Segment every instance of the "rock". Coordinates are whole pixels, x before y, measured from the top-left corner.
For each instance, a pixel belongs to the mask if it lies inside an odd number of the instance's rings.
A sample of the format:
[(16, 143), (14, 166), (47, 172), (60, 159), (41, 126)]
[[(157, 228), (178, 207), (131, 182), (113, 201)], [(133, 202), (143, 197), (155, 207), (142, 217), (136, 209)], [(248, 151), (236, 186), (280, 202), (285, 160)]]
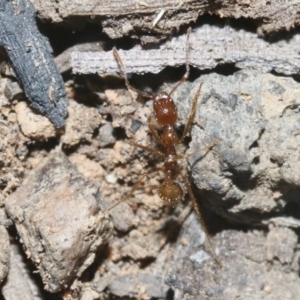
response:
[(224, 267), (219, 268), (215, 263), (211, 257), (209, 259), (197, 262), (194, 258), (196, 253), (200, 251), (205, 251), (199, 240), (199, 225), (195, 214), (192, 214), (184, 225), (180, 234), (179, 239), (185, 238), (189, 241), (188, 245), (181, 245), (177, 242), (174, 246), (171, 261), (175, 262), (169, 264), (165, 283), (174, 289), (174, 299), (184, 299), (193, 300), (198, 299), (205, 300), (212, 299), (216, 300), (233, 299), (252, 299), (256, 300), (265, 299), (271, 300), (292, 299), (297, 299), (300, 291), (300, 280), (297, 272), (292, 270), (292, 265), (290, 261), (281, 262), (277, 262), (272, 258), (271, 264), (268, 258), (268, 248), (276, 249), (281, 248), (282, 250), (286, 242), (289, 248), (288, 253), (295, 254), (296, 247), (295, 240), (295, 234), (282, 235), (277, 239), (271, 239), (265, 236), (262, 232), (251, 230), (245, 232), (238, 230), (225, 230), (215, 236), (213, 240), (218, 254)]
[(31, 271), (27, 265), (25, 260), (21, 253), (19, 245), (15, 244), (10, 244), (10, 266), (8, 275), (7, 279), (3, 285), (2, 290), (2, 294), (5, 300), (17, 300), (21, 299), (28, 300), (43, 300), (40, 288), (37, 283), (34, 279)]
[(278, 259), (283, 264), (291, 264), (293, 260), (294, 254), (294, 250), (296, 247), (298, 240), (298, 238), (295, 232), (288, 228), (273, 227), (270, 231), (267, 236), (267, 256), (270, 261), (274, 259)]
[(292, 198), (299, 202), (298, 192), (300, 187), (299, 164), (300, 135), (296, 135), (299, 130), (300, 117), (298, 110), (300, 91), (298, 84), (291, 78), (279, 77), (269, 74), (262, 74), (253, 70), (242, 70), (230, 76), (214, 74), (205, 75), (193, 83), (193, 87), (187, 84), (183, 86), (182, 90), (174, 94), (182, 122), (188, 118), (189, 108), (182, 101), (182, 95), (189, 89), (191, 102), (200, 82), (204, 82), (200, 97), (195, 120), (197, 125), (192, 128), (192, 139), (189, 152), (194, 152), (210, 144), (218, 138), (223, 138), (211, 151), (204, 149), (202, 153), (192, 156), (189, 160), (194, 181), (206, 203), (214, 210), (233, 220), (249, 223), (259, 221), (265, 213), (282, 211)]
[(148, 274), (140, 274), (136, 276), (132, 274), (127, 274), (125, 275), (120, 275), (116, 277), (113, 283), (109, 285), (109, 289), (112, 294), (119, 297), (123, 297), (129, 295), (130, 295), (138, 299), (150, 299), (154, 298), (159, 299), (163, 299), (165, 294), (164, 295), (165, 290), (160, 281), (152, 275)]
[(115, 143), (116, 139), (113, 133), (113, 128), (111, 124), (112, 123), (107, 123), (100, 128), (99, 133), (100, 141), (99, 145), (102, 147), (106, 147), (107, 146)]
[(47, 140), (56, 136), (56, 131), (54, 126), (47, 117), (36, 113), (30, 108), (26, 102), (20, 102), (15, 106), (15, 110), (17, 115), (17, 119), (23, 133), (26, 137), (31, 138), (37, 140)]
[(7, 231), (4, 226), (0, 225), (0, 284), (3, 282), (6, 277), (8, 273), (10, 261), (9, 256), (10, 247), (9, 242), (9, 237)]
[(52, 292), (56, 292), (68, 287), (73, 280), (81, 275), (84, 270), (93, 262), (97, 251), (106, 244), (111, 234), (110, 222), (101, 214), (101, 200), (97, 186), (88, 182), (70, 162), (64, 154), (58, 150), (52, 153), (48, 160), (42, 162), (36, 169), (31, 171), (16, 192), (10, 195), (5, 202), (6, 209), (16, 226), (27, 255), (34, 263), (39, 271), (45, 285), (45, 289)]
[(7, 80), (6, 82), (5, 91), (4, 89), (4, 94), (8, 100), (12, 101), (13, 100), (25, 98), (24, 92), (23, 91), (20, 86), (17, 82), (12, 82), (11, 80)]
[(66, 145), (69, 146), (73, 146), (83, 141), (91, 141), (93, 132), (100, 124), (101, 120), (101, 116), (98, 112), (96, 108), (86, 106), (75, 101), (70, 101), (68, 109), (68, 117), (66, 121), (65, 130), (65, 134), (61, 137), (61, 141)]

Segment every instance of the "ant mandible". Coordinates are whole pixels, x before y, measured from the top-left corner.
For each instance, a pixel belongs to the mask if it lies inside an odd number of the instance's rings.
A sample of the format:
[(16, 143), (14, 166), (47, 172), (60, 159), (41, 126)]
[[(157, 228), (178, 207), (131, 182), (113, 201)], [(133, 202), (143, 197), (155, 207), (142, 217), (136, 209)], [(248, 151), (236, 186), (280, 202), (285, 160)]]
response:
[(159, 197), (169, 205), (174, 206), (182, 199), (184, 195), (183, 190), (179, 184), (174, 180), (180, 176), (184, 179), (185, 183), (186, 189), (192, 201), (195, 210), (202, 227), (207, 237), (212, 254), (217, 263), (221, 266), (221, 263), (214, 251), (209, 235), (203, 220), (196, 200), (191, 188), (191, 184), (188, 177), (182, 175), (178, 163), (179, 160), (186, 159), (204, 150), (213, 148), (222, 139), (218, 139), (207, 146), (193, 153), (182, 155), (177, 155), (175, 147), (184, 141), (186, 135), (190, 132), (191, 126), (195, 116), (198, 100), (202, 86), (201, 83), (193, 99), (190, 115), (184, 129), (182, 136), (178, 137), (175, 128), (175, 124), (178, 118), (176, 106), (171, 97), (175, 90), (188, 78), (190, 69), (189, 64), (189, 40), (191, 29), (190, 27), (187, 32), (186, 49), (186, 71), (184, 75), (177, 85), (173, 88), (169, 94), (165, 92), (158, 94), (147, 93), (139, 90), (131, 86), (127, 77), (125, 65), (123, 63), (116, 48), (113, 49), (113, 53), (120, 67), (126, 85), (128, 89), (132, 90), (143, 97), (153, 99), (153, 112), (148, 119), (148, 127), (156, 142), (162, 147), (163, 151), (159, 150), (133, 142), (130, 142), (131, 145), (157, 155), (161, 157), (164, 162), (162, 167), (157, 168), (153, 168), (143, 174), (138, 182), (134, 185), (129, 193), (122, 199), (109, 208), (106, 212), (111, 210), (122, 202), (127, 201), (142, 183), (146, 180), (147, 176), (154, 172), (160, 171), (164, 172), (165, 178), (158, 190)]

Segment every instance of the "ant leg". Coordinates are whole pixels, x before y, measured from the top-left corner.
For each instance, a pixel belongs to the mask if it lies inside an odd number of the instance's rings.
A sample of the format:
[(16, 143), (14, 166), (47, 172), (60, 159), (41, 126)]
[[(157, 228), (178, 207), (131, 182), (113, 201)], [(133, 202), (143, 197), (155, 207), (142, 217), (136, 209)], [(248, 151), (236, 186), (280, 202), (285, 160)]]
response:
[(160, 151), (156, 149), (146, 146), (133, 142), (135, 141), (130, 141), (129, 144), (135, 147), (140, 148), (144, 150), (155, 154), (159, 156), (164, 157), (165, 155)]
[(186, 72), (182, 78), (178, 83), (171, 91), (169, 94), (170, 97), (172, 93), (188, 78), (190, 70), (189, 61), (189, 48), (190, 44), (189, 41), (192, 28), (190, 27), (187, 32), (186, 47)]
[(200, 222), (201, 226), (207, 237), (208, 242), (211, 252), (212, 255), (214, 259), (218, 264), (221, 268), (222, 266), (222, 264), (215, 251), (212, 244), (211, 240), (210, 235), (208, 232), (203, 219), (198, 205), (194, 195), (192, 191), (190, 182), (188, 178), (186, 178), (186, 187), (189, 195), (192, 201), (192, 202), (194, 209), (196, 212), (198, 219)]
[(148, 125), (148, 127), (156, 141), (161, 145), (163, 145), (163, 143), (162, 143), (159, 135), (157, 131), (153, 126), (151, 123), (151, 119), (152, 117), (151, 115), (148, 119), (147, 123)]
[(203, 84), (202, 81), (193, 99), (191, 111), (183, 133), (180, 139), (179, 143), (181, 143), (184, 139), (189, 131), (190, 131), (192, 123), (194, 119), (196, 112), (197, 104), (198, 100), (201, 90)]
[(114, 204), (105, 211), (104, 214), (108, 213), (110, 211), (121, 203), (127, 201), (133, 194), (137, 189), (146, 179), (149, 174), (162, 170), (164, 170), (161, 168), (153, 168), (151, 169), (142, 175), (141, 179), (136, 183), (134, 185), (128, 194), (122, 199)]
[(186, 154), (184, 155), (177, 155), (176, 160), (187, 159), (194, 155), (199, 153), (206, 149), (210, 149), (209, 150), (219, 143), (221, 140), (222, 142), (222, 138), (219, 138), (213, 142), (205, 147), (195, 152)]
[(146, 98), (149, 98), (151, 99), (155, 96), (152, 94), (150, 94), (139, 90), (130, 85), (128, 78), (126, 74), (126, 70), (125, 65), (124, 65), (122, 60), (116, 48), (113, 48), (113, 53), (120, 67), (123, 77), (125, 81), (125, 83), (128, 89), (132, 90), (142, 96)]

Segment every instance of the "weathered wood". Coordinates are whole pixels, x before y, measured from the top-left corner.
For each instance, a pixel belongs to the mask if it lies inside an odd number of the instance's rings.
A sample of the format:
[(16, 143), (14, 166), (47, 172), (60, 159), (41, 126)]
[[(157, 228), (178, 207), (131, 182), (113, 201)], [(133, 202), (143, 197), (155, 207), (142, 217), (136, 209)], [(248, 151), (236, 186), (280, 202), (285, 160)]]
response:
[[(254, 68), (266, 72), (274, 71), (287, 75), (298, 74), (300, 69), (300, 59), (299, 48), (300, 34), (295, 34), (288, 37), (286, 35), (276, 42), (271, 42), (258, 38), (256, 34), (245, 31), (232, 28), (229, 24), (222, 27), (207, 24), (193, 30), (190, 39), (190, 49), (189, 56), (190, 64), (200, 69), (211, 69), (219, 65), (227, 63), (234, 63), (237, 68)], [(128, 73), (144, 73), (146, 72), (157, 73), (167, 66), (177, 66), (185, 64), (185, 55), (186, 35), (184, 35), (167, 42), (158, 49), (142, 50), (140, 46), (134, 48), (126, 51), (120, 50), (120, 55), (126, 67)], [(115, 73), (119, 72), (119, 67), (111, 51), (105, 52), (91, 52), (73, 51), (71, 54), (71, 63), (74, 73), (80, 73), (84, 74), (93, 73)]]
[[(250, 18), (258, 22), (258, 34), (267, 34), (275, 31), (284, 30), (289, 30), (300, 23), (300, 3), (297, 1), (284, 1), (274, 0), (268, 1), (262, 0), (244, 1), (214, 0), (187, 0), (183, 1), (173, 0), (164, 1), (144, 0), (104, 0), (100, 1), (88, 0), (79, 1), (65, 0), (60, 1), (50, 0), (33, 0), (34, 3), (39, 13), (40, 18), (50, 20), (53, 22), (61, 22), (65, 19), (75, 16), (98, 17), (103, 29), (111, 38), (115, 38), (141, 31), (146, 35), (152, 32), (163, 34), (169, 34), (180, 26), (192, 22), (205, 13), (215, 14), (221, 17), (238, 18)], [(162, 10), (164, 12), (158, 22), (154, 27), (154, 22), (156, 18)]]
[[(156, 1), (150, 0), (140, 1), (134, 0), (124, 1), (120, 0), (106, 1), (95, 1), (91, 0), (77, 1), (64, 0), (59, 2), (51, 0), (49, 1), (35, 0), (34, 3), (41, 19), (46, 19), (56, 22), (60, 22), (66, 18), (75, 16), (96, 17), (100, 17), (100, 21), (103, 27), (103, 31), (108, 34), (111, 38), (115, 38), (134, 33), (135, 30), (139, 30), (155, 32), (163, 34), (170, 34), (174, 29), (181, 25), (186, 24), (196, 20), (198, 16), (213, 9), (213, 7), (220, 7), (214, 1), (206, 0), (189, 0), (185, 1), (171, 0), (166, 1), (160, 0)], [(153, 22), (157, 16), (163, 9), (165, 12), (162, 19), (160, 19), (156, 26), (153, 26)]]
[(37, 30), (34, 7), (29, 0), (17, 0), (15, 1), (5, 0), (0, 2), (0, 44), (5, 48), (12, 63), (14, 69), (24, 89), (26, 95), (30, 101), (32, 107), (48, 117), (52, 121), (56, 127), (63, 127), (67, 111), (68, 102), (64, 88), (64, 84), (51, 55), (51, 48), (46, 38)]

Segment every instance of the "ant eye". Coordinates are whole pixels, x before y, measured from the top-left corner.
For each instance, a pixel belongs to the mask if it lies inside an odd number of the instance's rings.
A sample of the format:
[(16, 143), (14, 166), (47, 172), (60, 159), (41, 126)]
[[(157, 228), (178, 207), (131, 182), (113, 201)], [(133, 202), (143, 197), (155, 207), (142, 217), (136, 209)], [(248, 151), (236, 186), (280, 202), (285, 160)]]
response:
[(175, 183), (170, 184), (168, 181), (168, 184), (164, 183), (161, 186), (158, 191), (158, 194), (161, 199), (171, 205), (174, 205), (178, 203), (183, 197), (183, 193), (182, 189), (179, 184)]

